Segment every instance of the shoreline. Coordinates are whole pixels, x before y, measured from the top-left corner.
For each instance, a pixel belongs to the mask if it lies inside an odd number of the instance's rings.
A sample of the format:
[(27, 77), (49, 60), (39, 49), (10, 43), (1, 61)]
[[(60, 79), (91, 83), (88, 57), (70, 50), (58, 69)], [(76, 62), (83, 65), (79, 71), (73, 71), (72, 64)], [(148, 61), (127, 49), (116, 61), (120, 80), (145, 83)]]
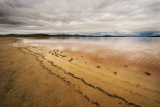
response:
[[(157, 96), (157, 98), (155, 96), (154, 100), (157, 101), (158, 96), (157, 95), (155, 95), (160, 93), (158, 87), (154, 87), (156, 86), (154, 85), (158, 86), (159, 83), (157, 83), (159, 79), (157, 78), (160, 77), (155, 75), (157, 74), (152, 73), (151, 76), (140, 72), (135, 69), (131, 69), (127, 66), (128, 67), (122, 66), (117, 66), (108, 63), (107, 65), (102, 63), (97, 62), (90, 60), (88, 60), (84, 54), (83, 58), (80, 54), (73, 55), (68, 52), (57, 50), (50, 50), (43, 48), (30, 45), (26, 47), (24, 42), (24, 47), (29, 49), (31, 52), (39, 54), (41, 56), (53, 64), (61, 70), (67, 72), (67, 73), (62, 74), (58, 72), (57, 73), (63, 77), (61, 78), (66, 78), (68, 77), (64, 74), (69, 74), (85, 81), (85, 83), (94, 85), (92, 86), (95, 87), (99, 87), (103, 90), (110, 95), (122, 97), (122, 99), (127, 99), (131, 100), (126, 102), (136, 102), (138, 103), (137, 99), (145, 99), (145, 97), (149, 97), (148, 99), (152, 98), (153, 95)], [(74, 79), (72, 80), (69, 76), (68, 78), (68, 82), (69, 80), (71, 83), (75, 80)], [(103, 102), (99, 101), (99, 98), (95, 100), (101, 102), (103, 104)], [(134, 99), (129, 96), (134, 96), (135, 98)], [(106, 87), (106, 85), (110, 85), (110, 87)], [(85, 92), (86, 95), (90, 93), (86, 92)], [(75, 85), (79, 83), (80, 82), (76, 82)], [(148, 100), (149, 104), (150, 103), (152, 102)], [(81, 84), (77, 86), (81, 87)], [(125, 92), (125, 97), (123, 98), (124, 94)], [(151, 94), (149, 96), (148, 92), (149, 93)], [(116, 100), (119, 98), (115, 98)], [(101, 97), (103, 96), (98, 96)], [(121, 101), (124, 102), (126, 101)], [(140, 100), (139, 103), (140, 105)]]
[[(68, 88), (65, 93), (65, 94), (69, 95), (67, 97), (63, 96), (64, 93), (57, 93), (57, 95), (61, 95), (61, 97), (55, 97), (54, 95), (53, 99), (59, 98), (59, 100), (66, 104), (71, 104), (70, 100), (76, 104), (71, 106), (76, 106), (81, 103), (85, 106), (103, 106), (101, 107), (108, 106), (115, 107), (128, 106), (150, 106), (159, 107), (160, 103), (158, 100), (160, 98), (159, 75), (157, 77), (154, 73), (151, 73), (151, 76), (144, 73), (145, 72), (140, 72), (136, 69), (132, 69), (128, 66), (124, 65), (125, 66), (117, 66), (113, 64), (107, 63), (102, 63), (98, 62), (88, 59), (86, 55), (82, 55), (79, 53), (75, 55), (65, 51), (55, 50), (50, 50), (40, 47), (29, 45), (19, 41), (16, 45), (12, 40), (12, 49), (20, 49), (19, 51), (26, 60), (26, 57), (29, 61), (23, 66), (30, 66), (26, 69), (22, 67), (21, 69), (27, 72), (31, 72), (31, 68), (35, 70), (35, 74), (39, 77), (40, 85), (42, 81), (44, 81), (51, 86), (46, 86), (46, 92), (44, 94), (53, 87), (54, 88), (53, 84), (57, 84), (58, 80), (60, 85), (58, 85), (56, 90), (64, 91), (64, 86)], [(35, 89), (35, 83), (30, 84), (27, 83), (25, 84)], [(18, 55), (15, 55), (16, 58), (23, 61)], [(30, 78), (31, 74), (27, 75), (26, 79)], [(32, 78), (37, 82), (37, 78), (36, 76)], [(70, 99), (69, 101), (64, 100), (65, 97)], [(72, 95), (75, 94), (74, 98), (71, 98), (70, 95)], [(35, 62), (37, 67), (32, 67)], [(78, 102), (73, 99), (78, 98)], [(42, 80), (41, 81), (41, 77), (46, 78)], [(34, 89), (30, 92), (36, 92)], [(41, 86), (40, 91), (44, 88)], [(28, 54), (31, 58), (27, 58)], [(45, 100), (43, 98), (38, 101)], [(41, 72), (37, 69), (42, 69)], [(46, 73), (45, 76), (41, 74)], [(42, 104), (44, 105), (47, 103), (45, 102)], [(57, 80), (51, 80), (55, 78)], [(53, 105), (50, 101), (49, 103)], [(21, 82), (21, 79), (18, 81)], [(16, 68), (20, 66), (14, 67)], [(48, 99), (50, 98), (45, 98)], [(57, 106), (59, 105), (54, 105)]]

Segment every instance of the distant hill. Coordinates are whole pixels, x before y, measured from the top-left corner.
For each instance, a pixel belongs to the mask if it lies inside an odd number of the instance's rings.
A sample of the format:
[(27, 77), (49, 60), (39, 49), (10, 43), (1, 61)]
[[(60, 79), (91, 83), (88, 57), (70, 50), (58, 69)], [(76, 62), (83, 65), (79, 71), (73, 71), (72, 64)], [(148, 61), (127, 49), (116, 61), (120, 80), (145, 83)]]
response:
[(118, 32), (94, 32), (90, 33), (86, 32), (82, 33), (51, 33), (45, 34), (41, 33), (33, 34), (10, 34), (0, 35), (0, 37), (160, 37), (160, 31), (154, 32), (156, 31), (149, 31), (145, 32), (135, 32), (132, 34), (122, 34)]
[(72, 34), (7, 34), (5, 35), (0, 35), (0, 37), (114, 37), (111, 35), (97, 36), (95, 35), (86, 35)]

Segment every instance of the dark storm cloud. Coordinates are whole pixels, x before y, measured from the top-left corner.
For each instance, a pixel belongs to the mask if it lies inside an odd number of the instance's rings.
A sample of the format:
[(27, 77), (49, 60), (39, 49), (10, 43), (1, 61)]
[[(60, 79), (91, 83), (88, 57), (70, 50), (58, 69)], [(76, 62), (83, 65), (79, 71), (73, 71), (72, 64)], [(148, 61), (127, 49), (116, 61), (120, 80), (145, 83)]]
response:
[(117, 32), (131, 33), (137, 31), (160, 30), (160, 0), (0, 0), (0, 33), (4, 33), (9, 32), (13, 33), (36, 32), (81, 32), (85, 32), (94, 31), (92, 32), (101, 31)]

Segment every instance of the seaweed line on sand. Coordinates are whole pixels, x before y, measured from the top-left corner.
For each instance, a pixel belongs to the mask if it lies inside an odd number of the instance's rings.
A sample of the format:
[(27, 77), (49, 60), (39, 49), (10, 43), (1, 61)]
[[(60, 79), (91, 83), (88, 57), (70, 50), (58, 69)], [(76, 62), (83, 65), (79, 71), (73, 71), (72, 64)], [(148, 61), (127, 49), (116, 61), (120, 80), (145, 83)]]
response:
[[(33, 54), (36, 58), (37, 59), (39, 58), (35, 55), (37, 55), (41, 56), (44, 60), (46, 60), (53, 66), (57, 68), (62, 70), (64, 73), (69, 75), (72, 76), (72, 77), (82, 81), (82, 82), (88, 86), (89, 86), (101, 92), (110, 97), (114, 98), (119, 99), (124, 102), (129, 106), (141, 107), (139, 105), (132, 103), (126, 100), (126, 99), (114, 94), (111, 94), (103, 90), (102, 88), (95, 86), (92, 84), (87, 83), (83, 78), (78, 77), (73, 74), (69, 72), (67, 72), (63, 69), (60, 67), (56, 65), (51, 61), (47, 60), (44, 56), (38, 53), (36, 53), (27, 48), (24, 48), (27, 50), (31, 52), (32, 54), (33, 52), (32, 56)], [(52, 73), (48, 68), (44, 68), (47, 69), (49, 71), (51, 72), (49, 73)], [(41, 67), (46, 67), (44, 65)], [(53, 74), (57, 76), (57, 74), (54, 74), (53, 72)], [(94, 101), (91, 102), (94, 104), (96, 103), (93, 103)], [(96, 105), (99, 105), (97, 102)], [(43, 62), (42, 60), (41, 64)]]
[[(38, 59), (37, 54), (36, 56), (34, 52), (34, 54), (28, 53), (29, 54), (30, 54), (34, 56), (35, 56), (36, 59), (40, 64), (43, 68), (43, 69), (47, 70), (50, 74), (54, 75), (62, 80), (66, 83), (70, 85), (72, 83), (64, 78), (66, 77), (61, 77), (61, 76), (52, 72), (51, 71), (50, 69), (46, 67), (43, 63), (43, 61)], [(96, 105), (97, 107), (101, 107), (99, 103), (95, 101), (91, 101), (89, 97), (79, 90), (76, 90), (77, 92), (89, 102), (91, 102), (91, 103)], [(22, 49), (19, 50), (23, 51), (25, 53)], [(31, 52), (31, 51), (27, 49), (27, 50)], [(33, 52), (32, 51), (32, 53), (33, 53)], [(42, 56), (41, 55), (41, 57), (42, 57)]]

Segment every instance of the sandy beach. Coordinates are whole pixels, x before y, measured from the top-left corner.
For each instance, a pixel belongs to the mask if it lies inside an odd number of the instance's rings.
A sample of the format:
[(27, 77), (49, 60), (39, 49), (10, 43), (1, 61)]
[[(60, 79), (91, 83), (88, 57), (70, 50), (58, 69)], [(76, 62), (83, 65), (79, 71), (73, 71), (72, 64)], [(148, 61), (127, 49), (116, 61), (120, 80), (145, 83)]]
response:
[[(160, 78), (159, 56), (156, 56), (157, 59), (155, 63), (151, 61), (149, 55), (148, 57), (149, 61), (143, 60), (139, 60), (135, 63), (130, 63), (127, 59), (130, 54), (119, 54), (126, 60), (121, 60), (123, 59), (116, 57), (108, 57), (107, 56), (108, 60), (101, 58), (79, 51), (63, 50), (53, 49), (49, 49), (43, 46), (38, 46), (26, 43), (16, 38), (9, 38), (1, 37), (0, 40), (0, 95), (0, 106), (16, 106), (36, 107), (34, 106), (42, 107), (46, 106), (47, 107), (70, 107), (68, 106), (77, 107), (95, 107), (93, 106), (102, 107), (125, 107), (129, 106), (138, 107), (160, 107)], [(116, 52), (108, 51), (112, 54)], [(99, 49), (99, 53), (102, 53)]]

